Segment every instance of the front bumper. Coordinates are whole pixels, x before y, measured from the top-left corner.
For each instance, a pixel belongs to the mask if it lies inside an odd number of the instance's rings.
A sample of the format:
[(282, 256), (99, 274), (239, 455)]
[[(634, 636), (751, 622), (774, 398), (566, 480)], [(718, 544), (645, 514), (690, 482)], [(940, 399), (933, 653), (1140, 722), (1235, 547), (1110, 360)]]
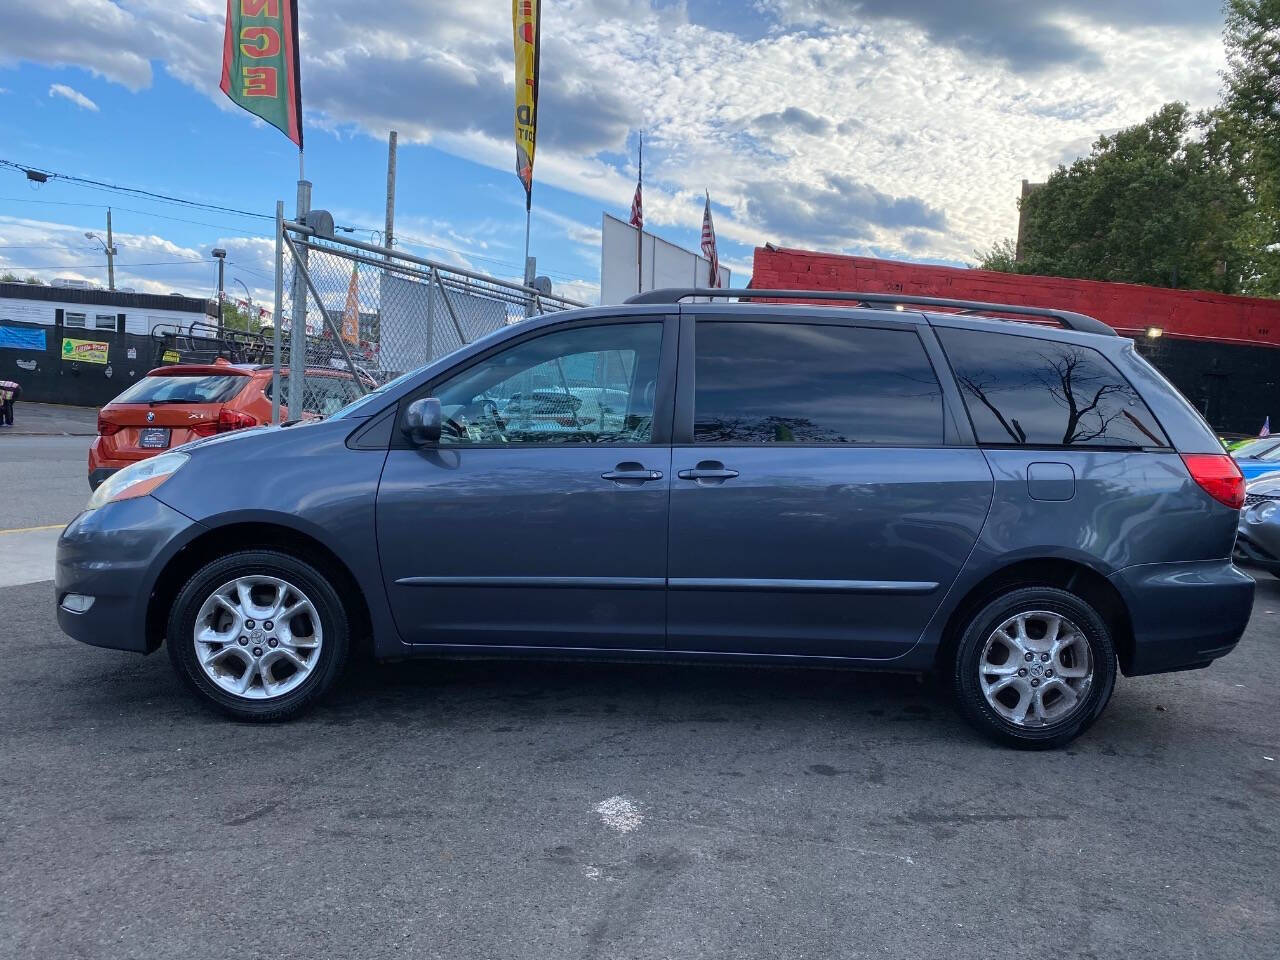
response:
[(1122, 654), (1121, 667), (1127, 677), (1200, 668), (1233, 650), (1250, 621), (1255, 582), (1229, 560), (1145, 564), (1124, 568), (1109, 578), (1125, 600), (1133, 626), (1134, 648)]
[[(140, 652), (151, 652), (157, 644), (148, 640), (146, 625), (148, 605), (158, 576), (170, 558), (200, 528), (196, 522), (148, 495), (116, 502), (78, 515), (61, 534), (56, 547), (55, 598), (59, 626), (70, 637), (90, 645)], [(69, 593), (94, 598), (91, 606), (83, 612), (74, 612), (63, 605)]]

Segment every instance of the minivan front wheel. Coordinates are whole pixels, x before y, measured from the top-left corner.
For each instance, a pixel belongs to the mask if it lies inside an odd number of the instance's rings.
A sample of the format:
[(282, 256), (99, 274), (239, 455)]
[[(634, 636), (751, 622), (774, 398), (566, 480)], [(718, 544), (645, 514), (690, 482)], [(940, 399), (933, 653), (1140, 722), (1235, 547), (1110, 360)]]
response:
[(969, 721), (982, 732), (1002, 743), (1025, 748), (1054, 748), (1072, 741), (1095, 721), (1110, 699), (1116, 676), (1116, 658), (1113, 640), (1105, 621), (1087, 601), (1069, 591), (1048, 587), (1023, 587), (1004, 594), (988, 602), (968, 621), (956, 649), (953, 683), (960, 709)]
[(348, 625), (343, 606), (332, 584), (320, 570), (288, 554), (265, 550), (244, 550), (214, 560), (196, 572), (176, 598), (170, 614), (166, 640), (172, 662), (180, 676), (207, 701), (240, 720), (282, 720), (301, 711), (330, 687), (346, 658)]

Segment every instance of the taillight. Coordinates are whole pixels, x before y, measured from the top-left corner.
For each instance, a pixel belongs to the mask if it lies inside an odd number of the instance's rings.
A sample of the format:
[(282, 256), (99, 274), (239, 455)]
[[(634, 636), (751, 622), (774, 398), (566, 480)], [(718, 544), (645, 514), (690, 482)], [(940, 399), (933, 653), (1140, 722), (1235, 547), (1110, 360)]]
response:
[(121, 425), (108, 421), (100, 413), (97, 422), (97, 431), (100, 436), (111, 436), (120, 432), (123, 428)]
[(1220, 503), (1237, 510), (1244, 506), (1246, 497), (1245, 480), (1235, 460), (1227, 454), (1186, 454), (1181, 457), (1192, 478), (1203, 490)]
[(253, 427), (258, 425), (256, 418), (248, 414), (231, 410), (224, 407), (220, 411), (217, 423), (217, 433), (226, 432)]
[(206, 437), (221, 433), (257, 426), (259, 422), (251, 415), (231, 410), (224, 407), (220, 409), (217, 419), (196, 424), (190, 428), (192, 433), (199, 437)]

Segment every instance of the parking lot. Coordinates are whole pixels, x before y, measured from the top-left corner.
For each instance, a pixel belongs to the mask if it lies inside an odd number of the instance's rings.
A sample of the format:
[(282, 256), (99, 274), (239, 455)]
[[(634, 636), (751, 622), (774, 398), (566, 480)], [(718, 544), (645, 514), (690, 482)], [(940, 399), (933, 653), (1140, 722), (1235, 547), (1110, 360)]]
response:
[[(1101, 722), (1065, 752), (1011, 753), (976, 738), (930, 681), (846, 672), (694, 666), (424, 662), (356, 665), (335, 696), (299, 721), (275, 726), (234, 725), (207, 711), (178, 683), (163, 652), (147, 658), (77, 645), (58, 632), (47, 580), (0, 587), (7, 656), (0, 674), (0, 957), (512, 957), (1156, 957), (1280, 957), (1280, 581), (1261, 575), (1252, 624), (1239, 649), (1209, 670), (1121, 682)], [(86, 497), (83, 437), (0, 437), (0, 531), (0, 550), (10, 555), (74, 514)]]

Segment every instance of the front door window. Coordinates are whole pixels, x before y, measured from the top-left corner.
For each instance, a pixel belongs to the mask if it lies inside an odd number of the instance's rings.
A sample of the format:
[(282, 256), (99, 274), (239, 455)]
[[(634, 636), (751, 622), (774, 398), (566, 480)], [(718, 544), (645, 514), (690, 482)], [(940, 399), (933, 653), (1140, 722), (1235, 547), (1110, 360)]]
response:
[(528, 340), (480, 362), (435, 388), (445, 416), (441, 445), (512, 444), (556, 444), (643, 445), (652, 441), (655, 390), (659, 365), (662, 324), (656, 322), (611, 324), (560, 331)]

